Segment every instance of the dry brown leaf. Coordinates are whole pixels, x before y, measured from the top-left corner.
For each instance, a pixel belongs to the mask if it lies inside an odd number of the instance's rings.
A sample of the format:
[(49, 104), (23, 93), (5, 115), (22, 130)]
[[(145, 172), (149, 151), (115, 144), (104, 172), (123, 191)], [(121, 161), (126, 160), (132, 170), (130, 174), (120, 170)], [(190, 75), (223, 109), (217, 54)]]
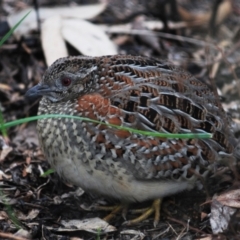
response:
[[(154, 31), (153, 31), (151, 35), (140, 35), (138, 36), (141, 41), (145, 43), (151, 47), (156, 51), (159, 53), (160, 53), (161, 48), (159, 43), (159, 39), (157, 35), (156, 35)], [(136, 17), (132, 24), (132, 29), (141, 30), (147, 30), (147, 29), (144, 25), (145, 20), (145, 16), (141, 15), (141, 16)]]
[(9, 91), (13, 89), (9, 86), (9, 85), (1, 83), (0, 84), (0, 89), (4, 91)]
[(60, 16), (56, 15), (54, 16), (49, 18), (44, 21), (42, 25), (41, 40), (43, 50), (48, 67), (49, 66), (56, 60), (59, 58), (68, 56), (67, 48), (61, 32), (62, 24), (62, 19)]
[(73, 46), (80, 52), (84, 55), (91, 56), (113, 55), (118, 53), (115, 45), (100, 27), (87, 21), (79, 19), (64, 19), (62, 26), (62, 34), (65, 40), (69, 42)]
[(214, 238), (212, 236), (208, 236), (206, 237), (200, 238), (196, 238), (196, 240), (212, 240)]
[(216, 196), (216, 200), (222, 204), (223, 205), (236, 208), (240, 208), (240, 189), (236, 189), (238, 190), (232, 190), (222, 194), (217, 197)]
[[(64, 18), (71, 18), (90, 19), (96, 16), (102, 12), (106, 7), (106, 3), (100, 3), (102, 4), (97, 4), (82, 6), (71, 6), (73, 7), (68, 6), (51, 8), (43, 8), (43, 7), (38, 9), (40, 18), (41, 21), (47, 20), (45, 19), (55, 16), (60, 16)], [(18, 27), (14, 32), (14, 34), (18, 39), (20, 36), (27, 35), (30, 31), (38, 29), (37, 28), (37, 23), (36, 18), (37, 20), (36, 12), (33, 8), (29, 8), (24, 10), (17, 13), (14, 13), (7, 18), (8, 22), (11, 27), (15, 26), (19, 21), (19, 19), (22, 19), (29, 11), (30, 13), (27, 17)]]
[(212, 230), (213, 233), (216, 234), (224, 232), (228, 227), (231, 217), (236, 211), (237, 210), (228, 206), (222, 205), (218, 200), (214, 199), (213, 200), (211, 206), (211, 213), (210, 222)]
[[(99, 218), (90, 218), (92, 219), (77, 220), (79, 219), (73, 220), (67, 220), (69, 221), (63, 220), (61, 222), (61, 227), (57, 228), (58, 229), (54, 228), (54, 231), (63, 232), (69, 232), (83, 230), (89, 232), (95, 233), (99, 233), (99, 231), (102, 233), (106, 233), (116, 231), (116, 228), (108, 223)], [(49, 227), (48, 229), (53, 229)]]
[(126, 230), (121, 231), (121, 235), (126, 235), (124, 234), (131, 235), (136, 235), (132, 238), (130, 239), (138, 239), (143, 240), (145, 238), (145, 234), (142, 232), (136, 230), (128, 229)]
[(0, 162), (4, 161), (7, 155), (13, 150), (12, 147), (9, 146), (4, 139), (0, 136)]
[(7, 220), (9, 218), (7, 213), (4, 211), (0, 211), (0, 220)]

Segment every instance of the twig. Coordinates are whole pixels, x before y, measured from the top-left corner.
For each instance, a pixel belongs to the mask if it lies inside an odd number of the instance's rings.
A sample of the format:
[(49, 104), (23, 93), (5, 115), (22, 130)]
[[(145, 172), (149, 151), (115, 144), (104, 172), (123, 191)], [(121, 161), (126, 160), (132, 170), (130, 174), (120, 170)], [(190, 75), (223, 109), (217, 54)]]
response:
[(182, 225), (187, 228), (188, 228), (193, 231), (197, 232), (201, 234), (206, 234), (206, 233), (196, 228), (192, 227), (186, 223), (182, 221), (175, 219), (176, 218), (167, 217), (168, 220), (178, 223)]
[(23, 238), (18, 236), (12, 235), (14, 234), (8, 233), (0, 232), (0, 237), (14, 240), (27, 240), (30, 238)]

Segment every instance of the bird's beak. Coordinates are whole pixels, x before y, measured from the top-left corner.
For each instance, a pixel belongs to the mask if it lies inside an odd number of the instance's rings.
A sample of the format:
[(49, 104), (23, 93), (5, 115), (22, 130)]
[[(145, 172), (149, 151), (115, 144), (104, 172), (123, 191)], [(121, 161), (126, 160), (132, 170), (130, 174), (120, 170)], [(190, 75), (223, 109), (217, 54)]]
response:
[(43, 96), (44, 95), (45, 95), (51, 91), (51, 90), (48, 85), (37, 84), (37, 85), (28, 90), (25, 95), (27, 99), (39, 98)]

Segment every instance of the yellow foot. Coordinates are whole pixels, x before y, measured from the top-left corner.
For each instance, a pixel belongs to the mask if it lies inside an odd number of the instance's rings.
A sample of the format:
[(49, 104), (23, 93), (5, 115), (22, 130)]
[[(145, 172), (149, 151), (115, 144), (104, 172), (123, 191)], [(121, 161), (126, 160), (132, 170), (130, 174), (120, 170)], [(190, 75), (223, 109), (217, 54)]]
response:
[(126, 221), (122, 224), (127, 225), (133, 225), (138, 223), (142, 221), (147, 219), (153, 212), (155, 212), (154, 221), (154, 227), (156, 227), (160, 219), (160, 210), (162, 199), (156, 199), (155, 201), (154, 199), (152, 206), (149, 208), (134, 210), (131, 212), (138, 213), (143, 213), (140, 216), (134, 219), (127, 221)]
[(108, 222), (109, 222), (114, 218), (115, 218), (116, 215), (121, 212), (124, 219), (125, 221), (126, 219), (126, 215), (128, 208), (128, 204), (126, 204), (120, 203), (122, 204), (111, 206), (95, 206), (90, 208), (91, 210), (108, 211), (108, 212), (111, 211), (110, 214), (109, 214), (105, 217), (102, 219), (104, 220)]
[(109, 207), (109, 209), (112, 208), (111, 211), (112, 212), (102, 219), (108, 222), (110, 222), (114, 217), (115, 219), (116, 214), (120, 212), (121, 211), (123, 211), (124, 207), (124, 206), (125, 205), (122, 204), (118, 205), (114, 207)]
[[(142, 209), (131, 210), (131, 213), (137, 214), (138, 213), (142, 214), (138, 217), (124, 222), (123, 225), (133, 225), (141, 222), (145, 220), (153, 213), (155, 213), (154, 220), (154, 226), (155, 228), (160, 219), (160, 208), (162, 200), (163, 199), (155, 199), (151, 207)], [(120, 205), (112, 206), (99, 206), (95, 207), (95, 210), (106, 211), (111, 211), (111, 213), (106, 216), (103, 220), (110, 222), (116, 215), (117, 214), (121, 212), (124, 219), (126, 220), (126, 214), (128, 209), (128, 205), (126, 204), (118, 204)]]

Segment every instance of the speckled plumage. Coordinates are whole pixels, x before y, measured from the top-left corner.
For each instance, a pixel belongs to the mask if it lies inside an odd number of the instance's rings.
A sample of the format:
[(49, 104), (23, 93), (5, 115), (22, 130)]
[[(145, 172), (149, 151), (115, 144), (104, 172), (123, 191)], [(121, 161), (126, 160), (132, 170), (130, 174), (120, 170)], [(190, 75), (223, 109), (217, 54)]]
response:
[[(143, 130), (174, 133), (195, 133), (208, 132), (213, 134), (212, 139), (168, 139), (144, 136), (117, 129), (103, 125), (66, 118), (51, 118), (39, 120), (37, 126), (40, 142), (47, 159), (50, 163), (64, 179), (88, 191), (129, 202), (155, 199), (179, 192), (193, 187), (198, 174), (205, 175), (211, 167), (223, 157), (231, 157), (236, 146), (236, 142), (229, 129), (230, 124), (215, 94), (204, 84), (188, 73), (164, 61), (149, 58), (117, 55), (119, 56), (89, 57), (70, 57), (57, 60), (46, 72), (42, 80), (34, 90), (30, 90), (30, 94), (43, 95), (39, 108), (38, 114), (67, 114), (85, 117), (109, 123)], [(69, 86), (63, 86), (63, 82), (70, 79), (71, 83)]]

